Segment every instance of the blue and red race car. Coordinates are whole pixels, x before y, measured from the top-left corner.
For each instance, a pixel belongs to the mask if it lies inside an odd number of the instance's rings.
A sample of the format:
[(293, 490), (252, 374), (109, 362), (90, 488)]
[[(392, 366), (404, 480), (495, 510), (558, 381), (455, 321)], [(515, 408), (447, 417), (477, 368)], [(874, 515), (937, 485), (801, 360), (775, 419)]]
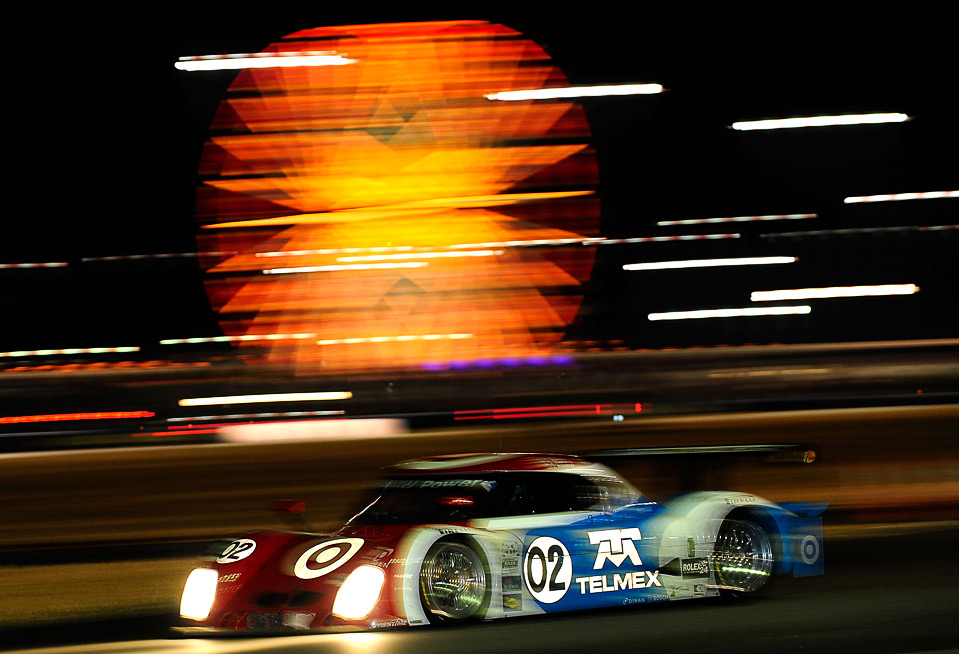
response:
[(646, 497), (610, 468), (569, 455), (523, 454), (479, 454), (428, 458), (387, 467), (357, 514), (335, 533), (327, 535), (279, 531), (253, 531), (221, 544), (189, 576), (182, 595), (181, 612), (188, 633), (219, 631), (329, 631), (427, 625), (725, 595), (740, 596), (761, 593), (774, 575), (810, 576), (823, 573), (821, 504), (777, 504), (750, 494), (721, 491), (687, 493), (661, 505)]

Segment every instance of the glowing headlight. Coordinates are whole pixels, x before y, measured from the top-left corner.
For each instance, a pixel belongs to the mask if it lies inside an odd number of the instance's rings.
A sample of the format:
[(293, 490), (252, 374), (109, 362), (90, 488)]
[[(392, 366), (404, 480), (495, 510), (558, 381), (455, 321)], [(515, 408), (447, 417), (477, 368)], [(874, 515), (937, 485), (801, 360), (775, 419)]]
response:
[(181, 599), (180, 610), (180, 616), (195, 620), (203, 620), (207, 618), (215, 598), (218, 575), (217, 570), (202, 568), (198, 568), (191, 572), (185, 584)]
[(337, 594), (333, 605), (332, 612), (335, 616), (348, 619), (360, 619), (366, 617), (372, 610), (379, 598), (380, 593), (385, 580), (385, 573), (381, 568), (372, 566), (360, 566), (351, 573), (340, 588)]

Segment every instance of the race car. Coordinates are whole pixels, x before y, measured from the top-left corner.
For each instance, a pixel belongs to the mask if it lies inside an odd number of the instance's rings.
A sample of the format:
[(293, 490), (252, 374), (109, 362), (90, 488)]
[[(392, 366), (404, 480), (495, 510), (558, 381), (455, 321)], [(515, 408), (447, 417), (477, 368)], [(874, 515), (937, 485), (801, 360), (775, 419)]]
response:
[(180, 610), (185, 633), (343, 631), (453, 623), (724, 595), (732, 597), (752, 596), (767, 590), (773, 575), (805, 576), (823, 574), (822, 504), (778, 504), (747, 493), (720, 491), (686, 493), (661, 504), (646, 497), (609, 467), (567, 454), (479, 454), (432, 457), (386, 467), (355, 515), (339, 530), (329, 535), (282, 531), (254, 531), (220, 543), (186, 580)]

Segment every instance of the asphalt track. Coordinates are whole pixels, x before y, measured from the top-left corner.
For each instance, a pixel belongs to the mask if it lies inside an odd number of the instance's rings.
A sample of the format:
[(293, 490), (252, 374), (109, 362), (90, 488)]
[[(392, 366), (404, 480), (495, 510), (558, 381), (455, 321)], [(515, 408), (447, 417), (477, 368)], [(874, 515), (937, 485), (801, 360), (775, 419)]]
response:
[[(5, 455), (0, 458), (0, 503), (5, 509), (0, 544), (0, 648), (49, 647), (47, 651), (120, 652), (341, 652), (449, 652), (581, 651), (587, 648), (626, 650), (654, 647), (682, 651), (731, 651), (735, 650), (920, 652), (959, 651), (957, 568), (959, 492), (959, 406), (932, 406), (666, 418), (646, 417), (621, 422), (570, 422), (488, 429), (426, 431), (400, 437), (276, 444), (183, 446)], [(652, 497), (684, 488), (734, 488), (781, 500), (828, 501), (825, 577), (782, 582), (771, 597), (748, 607), (708, 601), (482, 625), (456, 630), (418, 630), (362, 635), (324, 635), (263, 640), (171, 640), (166, 637), (182, 581), (204, 540), (252, 527), (283, 527), (281, 518), (262, 509), (269, 500), (285, 497), (306, 498), (311, 526), (320, 530), (336, 525), (377, 467), (399, 459), (435, 453), (496, 450), (584, 452), (613, 447), (774, 442), (813, 443), (819, 456), (813, 465), (785, 464), (740, 458), (621, 461), (618, 467)]]
[[(930, 528), (834, 539), (826, 541), (827, 568), (824, 577), (779, 581), (772, 594), (750, 603), (727, 603), (720, 600), (702, 600), (623, 608), (610, 611), (533, 617), (444, 629), (421, 628), (361, 634), (327, 634), (254, 638), (182, 639), (170, 636), (164, 616), (125, 622), (114, 621), (60, 630), (60, 634), (27, 635), (47, 646), (23, 651), (70, 654), (158, 654), (172, 652), (212, 654), (242, 653), (329, 654), (419, 654), (467, 652), (476, 654), (651, 651), (664, 652), (731, 652), (736, 651), (922, 653), (959, 651), (959, 592), (959, 568), (954, 562), (959, 540), (959, 526)], [(9, 645), (27, 646), (22, 635)]]

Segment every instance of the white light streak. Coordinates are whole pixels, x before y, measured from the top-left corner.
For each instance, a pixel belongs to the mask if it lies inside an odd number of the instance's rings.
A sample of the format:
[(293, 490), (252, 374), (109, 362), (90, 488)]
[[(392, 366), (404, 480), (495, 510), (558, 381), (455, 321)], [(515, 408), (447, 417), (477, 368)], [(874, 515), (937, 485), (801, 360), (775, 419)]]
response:
[(624, 270), (633, 271), (717, 267), (732, 266), (765, 265), (791, 263), (797, 261), (798, 257), (782, 256), (772, 256), (768, 257), (753, 257), (671, 261), (638, 263), (622, 265)]
[(725, 234), (680, 235), (649, 237), (643, 237), (616, 239), (592, 239), (583, 245), (633, 244), (634, 243), (649, 243), (679, 241), (730, 239), (742, 238), (739, 233), (727, 233)]
[(458, 251), (407, 253), (373, 255), (338, 257), (337, 261), (346, 263), (347, 262), (376, 261), (411, 259), (436, 258), (451, 258), (478, 257), (499, 256), (503, 254), (504, 250), (474, 250), (470, 251)]
[(179, 400), (179, 406), (205, 406), (218, 405), (281, 402), (319, 401), (342, 400), (352, 398), (352, 393), (347, 391), (330, 392), (290, 393), (210, 397), (187, 398)]
[(407, 268), (419, 268), (428, 266), (427, 262), (402, 262), (400, 263), (379, 263), (357, 264), (331, 265), (312, 266), (264, 269), (262, 274), (270, 274), (274, 275), (283, 274), (291, 274), (321, 272), (351, 271), (360, 270), (400, 269)]
[(286, 412), (249, 413), (237, 414), (213, 415), (168, 418), (166, 422), (173, 423), (181, 423), (204, 422), (223, 420), (246, 420), (268, 418), (291, 418), (314, 417), (325, 417), (337, 415), (345, 415), (345, 411), (341, 410), (329, 410), (327, 411), (308, 411)]
[(828, 126), (866, 124), (889, 123), (903, 122), (910, 119), (908, 115), (900, 113), (875, 113), (871, 114), (858, 114), (806, 117), (735, 122), (731, 125), (732, 129), (742, 131)]
[(805, 213), (801, 214), (788, 214), (745, 216), (699, 219), (694, 219), (671, 221), (661, 221), (657, 222), (657, 226), (680, 226), (736, 222), (752, 222), (767, 221), (788, 220), (811, 219), (819, 217), (814, 213)]
[(959, 190), (955, 191), (923, 192), (914, 193), (886, 194), (867, 196), (861, 196), (845, 197), (844, 204), (897, 201), (924, 199), (954, 198), (959, 197)]
[(452, 340), (460, 340), (473, 338), (473, 334), (469, 333), (454, 333), (452, 334), (403, 335), (395, 336), (361, 337), (338, 339), (325, 339), (317, 341), (317, 345), (335, 345), (369, 343), (400, 342), (421, 341)]
[(807, 305), (797, 306), (766, 307), (756, 308), (735, 308), (708, 310), (700, 310), (654, 313), (648, 314), (648, 320), (653, 321), (697, 319), (737, 317), (771, 316), (809, 314), (812, 308)]
[(573, 98), (588, 97), (617, 96), (652, 94), (657, 94), (663, 92), (663, 87), (659, 84), (621, 84), (619, 85), (607, 85), (572, 87), (508, 91), (504, 91), (484, 95), (487, 99), (497, 101), (512, 101)]
[(285, 334), (245, 335), (228, 336), (206, 337), (195, 337), (179, 339), (167, 339), (159, 341), (161, 345), (200, 344), (205, 343), (238, 342), (265, 341), (294, 340), (298, 340), (316, 338), (318, 334), (312, 333), (291, 333)]
[(69, 266), (69, 262), (46, 262), (42, 263), (24, 263), (4, 264), (0, 264), (0, 269), (20, 269), (43, 268), (60, 268)]
[(892, 284), (882, 285), (811, 288), (800, 289), (765, 291), (759, 291), (751, 293), (751, 302), (804, 299), (813, 299), (853, 297), (903, 295), (909, 295), (919, 292), (919, 287), (914, 284)]
[(314, 52), (272, 52), (218, 55), (213, 55), (194, 57), (182, 57), (174, 64), (177, 69), (189, 72), (224, 70), (233, 70), (254, 68), (325, 66), (345, 65), (353, 63), (357, 60), (349, 59), (332, 52), (318, 51)]
[(98, 347), (96, 348), (78, 348), (56, 349), (43, 349), (39, 350), (0, 352), (0, 357), (6, 357), (11, 358), (37, 356), (67, 355), (82, 354), (128, 353), (141, 351), (139, 347)]

